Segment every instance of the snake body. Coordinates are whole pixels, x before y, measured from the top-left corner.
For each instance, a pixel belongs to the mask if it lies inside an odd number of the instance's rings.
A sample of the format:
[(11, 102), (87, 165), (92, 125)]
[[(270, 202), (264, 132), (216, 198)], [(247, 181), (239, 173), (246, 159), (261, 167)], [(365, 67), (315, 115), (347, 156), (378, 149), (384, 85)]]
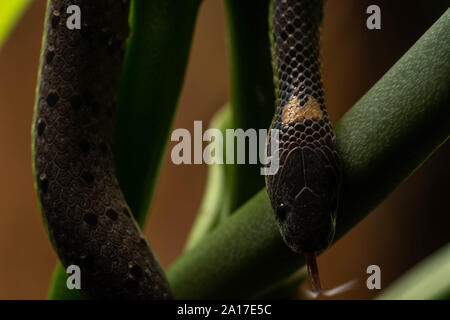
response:
[(80, 30), (71, 30), (66, 27), (68, 1), (50, 0), (48, 4), (36, 105), (33, 123), (33, 149), (35, 182), (45, 222), (54, 246), (64, 266), (77, 265), (81, 268), (81, 290), (88, 298), (165, 299), (171, 296), (168, 284), (161, 268), (134, 219), (120, 189), (115, 173), (114, 158), (112, 154), (114, 113), (123, 60), (126, 39), (128, 35), (128, 0), (73, 0), (69, 4), (80, 6), (82, 15), (82, 26)]
[[(336, 149), (334, 132), (325, 108), (323, 88), (321, 79), (320, 44), (320, 26), (322, 15), (322, 1), (314, 0), (272, 0), (270, 16), (271, 30), (272, 59), (276, 92), (276, 109), (271, 128), (279, 130), (279, 147), (275, 154), (279, 156), (279, 171), (266, 179), (268, 192), (283, 239), (292, 250), (313, 255), (326, 249), (333, 240), (337, 205), (339, 192), (340, 170), (339, 158)], [(269, 140), (269, 153), (270, 144), (274, 142)]]

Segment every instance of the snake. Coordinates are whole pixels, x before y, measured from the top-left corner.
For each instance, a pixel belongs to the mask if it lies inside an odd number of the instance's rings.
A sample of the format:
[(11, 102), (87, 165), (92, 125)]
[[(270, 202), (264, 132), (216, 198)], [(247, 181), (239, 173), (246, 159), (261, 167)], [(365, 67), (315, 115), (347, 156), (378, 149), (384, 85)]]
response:
[[(115, 169), (113, 132), (118, 90), (128, 34), (129, 0), (73, 0), (70, 4), (82, 7), (82, 27), (71, 31), (66, 25), (68, 2), (63, 0), (48, 0), (32, 130), (33, 174), (43, 220), (54, 248), (64, 266), (78, 265), (81, 271), (81, 291), (86, 298), (103, 299), (171, 299), (172, 293), (161, 266), (135, 220), (120, 188)], [(273, 136), (269, 137), (268, 152), (270, 157), (278, 156), (280, 165), (277, 173), (266, 178), (267, 190), (282, 237), (287, 246), (295, 252), (305, 254), (313, 289), (321, 291), (315, 255), (326, 249), (333, 239), (340, 184), (340, 165), (335, 143), (335, 136), (325, 106), (320, 70), (320, 27), (322, 16), (322, 0), (271, 0), (269, 22), (276, 101), (276, 107), (270, 129), (278, 129), (275, 154), (270, 154)]]
[(267, 190), (283, 240), (292, 251), (304, 254), (312, 287), (315, 292), (323, 291), (320, 280), (315, 256), (326, 249), (331, 243), (334, 237), (341, 176), (341, 165), (336, 148), (335, 135), (325, 106), (323, 84), (321, 78), (321, 53), (320, 38), (323, 13), (323, 2), (318, 0), (271, 0), (269, 17), (273, 75), (275, 90), (275, 112), (269, 129), (277, 129), (279, 134), (274, 137), (269, 134), (267, 152), (270, 158), (278, 157), (279, 169), (275, 174), (266, 176)]
[(170, 299), (172, 294), (162, 268), (136, 222), (120, 188), (116, 175), (113, 152), (114, 115), (125, 50), (125, 42), (129, 33), (129, 0), (72, 0), (69, 5), (77, 5), (81, 12), (81, 29), (70, 30), (65, 23), (71, 15), (67, 13), (69, 2), (62, 0), (48, 0), (33, 122), (33, 168), (36, 188), (45, 225), (52, 243), (64, 267), (75, 265), (80, 268), (82, 293), (85, 297), (95, 299)]

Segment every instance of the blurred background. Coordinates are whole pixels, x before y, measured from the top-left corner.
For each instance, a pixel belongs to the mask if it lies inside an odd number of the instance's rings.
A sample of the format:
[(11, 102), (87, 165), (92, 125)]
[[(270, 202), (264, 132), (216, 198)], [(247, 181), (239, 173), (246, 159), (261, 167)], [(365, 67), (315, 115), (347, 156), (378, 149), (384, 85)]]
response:
[[(0, 52), (0, 299), (42, 299), (46, 297), (48, 286), (57, 258), (44, 229), (34, 190), (31, 169), (31, 123), (46, 0), (35, 0)], [(447, 142), (360, 224), (319, 258), (319, 266), (325, 287), (332, 287), (354, 278), (363, 279), (360, 286), (336, 298), (364, 299), (373, 297), (380, 292), (368, 290), (365, 286), (367, 265), (380, 265), (382, 289), (386, 287), (405, 271), (450, 240), (450, 215), (448, 201), (450, 174), (449, 164), (450, 146)], [(395, 1), (329, 0), (326, 5), (323, 33), (323, 74), (327, 104), (332, 121), (336, 122), (408, 49), (449, 6), (449, 1), (433, 0)], [(194, 120), (209, 122), (212, 116), (229, 98), (229, 70), (223, 2), (219, 0), (204, 0), (199, 15), (186, 77), (174, 127), (192, 129)], [(200, 202), (206, 178), (206, 165), (175, 166), (166, 157), (145, 232), (155, 252), (166, 269), (180, 253)], [(366, 30), (366, 8), (371, 4), (380, 5), (382, 14), (382, 29), (373, 31)], [(172, 201), (175, 194), (178, 201)]]

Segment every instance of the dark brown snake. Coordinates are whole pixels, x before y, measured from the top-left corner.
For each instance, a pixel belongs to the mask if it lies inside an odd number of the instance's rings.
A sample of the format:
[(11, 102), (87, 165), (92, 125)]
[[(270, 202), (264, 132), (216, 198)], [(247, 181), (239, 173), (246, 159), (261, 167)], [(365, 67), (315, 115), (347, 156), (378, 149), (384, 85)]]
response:
[[(128, 0), (73, 0), (69, 2), (82, 8), (82, 30), (69, 30), (66, 26), (68, 1), (50, 0), (48, 6), (35, 113), (33, 123), (33, 151), (35, 180), (42, 211), (53, 244), (64, 266), (77, 265), (81, 268), (83, 293), (89, 298), (166, 299), (171, 297), (169, 286), (162, 270), (135, 221), (120, 189), (117, 181), (112, 150), (114, 113), (128, 29)], [(315, 289), (320, 289), (315, 262), (315, 254), (327, 248), (333, 238), (340, 177), (339, 161), (336, 151), (334, 133), (326, 112), (320, 72), (320, 35), (319, 28), (322, 15), (322, 2), (311, 0), (272, 0), (270, 15), (274, 78), (276, 88), (277, 106), (271, 128), (280, 130), (278, 153), (281, 167), (276, 175), (267, 177), (268, 191), (283, 238), (292, 251), (305, 253)]]
[(69, 5), (79, 5), (82, 13), (82, 25), (80, 30), (71, 30), (66, 27), (68, 1), (50, 0), (47, 10), (46, 25), (34, 122), (34, 170), (39, 199), (53, 244), (64, 266), (77, 265), (81, 268), (82, 292), (89, 298), (134, 299), (168, 299), (171, 294), (163, 272), (135, 221), (120, 189), (116, 178), (112, 146), (114, 113), (125, 48), (125, 41), (129, 33), (128, 21), (129, 1), (115, 0), (72, 0)]
[[(320, 29), (323, 7), (322, 0), (272, 0), (270, 20), (271, 26), (272, 59), (276, 92), (276, 109), (271, 128), (279, 130), (279, 147), (273, 156), (279, 156), (279, 171), (266, 179), (268, 192), (284, 242), (294, 251), (305, 253), (313, 288), (317, 291), (322, 290), (318, 276), (315, 254), (327, 248), (333, 240), (340, 181), (340, 166), (335, 144), (335, 136), (325, 107), (321, 73), (320, 50)], [(269, 140), (268, 150), (270, 154), (270, 144), (275, 142)]]

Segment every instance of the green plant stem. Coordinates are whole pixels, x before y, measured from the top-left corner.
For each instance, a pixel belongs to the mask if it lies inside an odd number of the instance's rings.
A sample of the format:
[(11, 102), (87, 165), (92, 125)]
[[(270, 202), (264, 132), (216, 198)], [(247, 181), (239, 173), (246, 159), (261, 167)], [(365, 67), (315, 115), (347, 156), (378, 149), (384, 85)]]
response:
[[(118, 179), (122, 190), (135, 218), (141, 227), (144, 225), (150, 203), (159, 174), (183, 81), (200, 0), (179, 0), (175, 1), (157, 0), (133, 0), (131, 4), (131, 32), (127, 45), (116, 116), (115, 154)], [(69, 291), (66, 287), (67, 274), (59, 261), (50, 288), (49, 299), (80, 299), (80, 293), (75, 290)]]
[[(274, 110), (274, 92), (269, 37), (268, 16), (269, 0), (225, 0), (230, 55), (231, 77), (231, 105), (233, 109), (233, 127), (245, 130), (252, 128), (257, 130), (269, 127)], [(260, 166), (250, 164), (228, 165), (227, 170), (229, 197), (229, 213), (236, 209), (260, 190), (264, 185), (264, 177), (260, 175)]]
[[(343, 186), (338, 215), (336, 241), (362, 219), (406, 178), (441, 144), (448, 138), (450, 129), (450, 81), (450, 43), (447, 38), (450, 31), (450, 8), (416, 43), (339, 122), (336, 128), (337, 142), (343, 165)], [(265, 190), (263, 189), (216, 229), (204, 237), (201, 243), (181, 256), (168, 270), (168, 278), (176, 297), (193, 299), (204, 298), (249, 298), (274, 285), (301, 267), (304, 262), (301, 256), (293, 253), (284, 245), (275, 222), (271, 206)]]
[(193, 33), (200, 0), (179, 0), (175, 1), (157, 0), (134, 0), (132, 4), (132, 17), (131, 36), (128, 40), (118, 104), (115, 142), (116, 142), (115, 154), (118, 179), (128, 204), (140, 226), (144, 223), (154, 191), (167, 145), (185, 73)]
[(48, 300), (83, 300), (84, 298), (78, 290), (69, 290), (67, 287), (66, 282), (68, 278), (65, 269), (59, 260), (54, 271), (48, 294)]
[[(214, 121), (213, 127), (219, 128), (223, 131), (228, 128), (240, 128), (244, 130), (251, 128), (267, 128), (270, 123), (274, 108), (274, 94), (268, 33), (268, 6), (269, 0), (250, 0), (245, 2), (237, 0), (225, 0), (231, 68), (231, 109), (226, 116), (222, 111)], [(206, 191), (198, 215), (187, 241), (186, 248), (191, 248), (205, 234), (213, 229), (235, 209), (240, 206), (264, 186), (264, 177), (260, 175), (258, 165), (236, 165), (213, 165), (209, 167)], [(228, 118), (226, 126), (219, 122), (219, 117)], [(217, 221), (219, 209), (221, 217)]]
[[(206, 234), (215, 228), (219, 223), (224, 205), (225, 198), (224, 194), (226, 193), (225, 165), (215, 163), (208, 166), (208, 173), (206, 187), (200, 207), (195, 220), (191, 229), (184, 248), (187, 250), (195, 246), (202, 238)], [(227, 104), (215, 114), (211, 122), (210, 128), (215, 128), (220, 130), (224, 134), (225, 130), (231, 126), (231, 107)]]
[(271, 287), (260, 293), (256, 297), (256, 299), (292, 299), (299, 296), (299, 289), (302, 282), (307, 279), (308, 275), (307, 270), (305, 266), (300, 269), (288, 277), (280, 281)]
[(450, 299), (450, 243), (449, 243), (422, 261), (397, 280), (381, 293), (377, 298), (381, 300), (423, 300)]

